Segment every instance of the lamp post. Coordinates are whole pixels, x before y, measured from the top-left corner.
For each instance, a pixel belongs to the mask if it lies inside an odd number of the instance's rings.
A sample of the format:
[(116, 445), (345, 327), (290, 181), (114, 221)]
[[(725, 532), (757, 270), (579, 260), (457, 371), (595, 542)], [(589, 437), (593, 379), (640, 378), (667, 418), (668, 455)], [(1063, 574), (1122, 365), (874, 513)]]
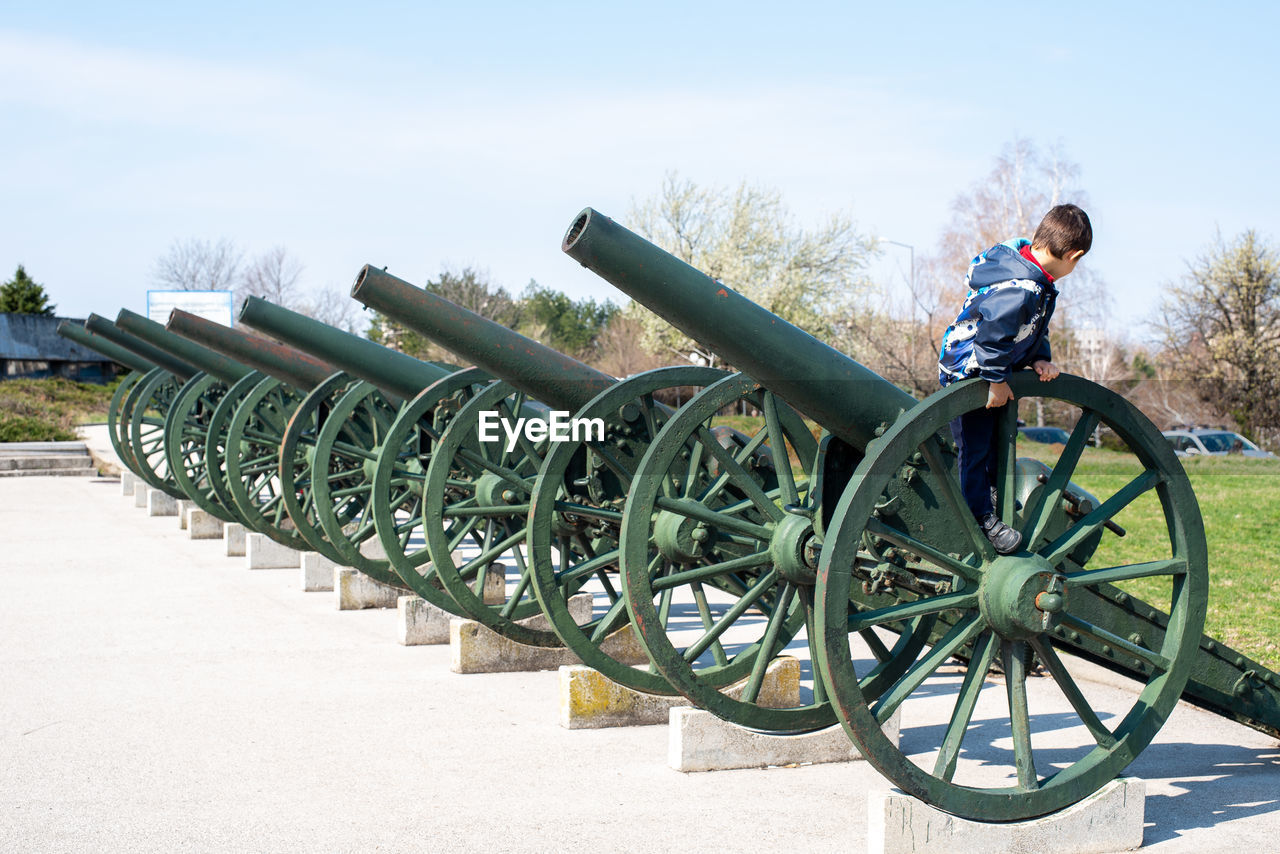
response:
[(909, 276), (909, 288), (914, 296), (914, 246), (912, 245), (897, 241), (883, 238), (877, 238), (877, 242), (882, 243), (886, 243), (908, 249), (910, 254), (909, 267), (910, 271)]

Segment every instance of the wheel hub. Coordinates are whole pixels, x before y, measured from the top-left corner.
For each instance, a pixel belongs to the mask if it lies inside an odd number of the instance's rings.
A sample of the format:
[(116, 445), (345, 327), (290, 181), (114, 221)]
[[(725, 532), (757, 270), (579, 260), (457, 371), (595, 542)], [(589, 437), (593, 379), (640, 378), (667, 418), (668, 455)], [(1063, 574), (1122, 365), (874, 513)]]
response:
[(1039, 555), (999, 557), (989, 565), (979, 587), (979, 603), (981, 611), (990, 626), (1002, 637), (1012, 640), (1026, 640), (1050, 630), (1057, 624), (1066, 608), (1067, 600), (1065, 577)]
[(669, 560), (684, 564), (690, 564), (695, 562), (707, 553), (714, 539), (714, 530), (706, 523), (672, 512), (663, 510), (658, 513), (653, 529), (654, 540), (660, 552)]
[(814, 536), (812, 520), (803, 515), (789, 513), (777, 524), (770, 542), (770, 554), (779, 573), (787, 580), (796, 584), (812, 586), (816, 584), (816, 551), (809, 546)]
[(491, 472), (486, 472), (477, 479), (475, 490), (476, 499), (479, 506), (484, 507), (500, 507), (519, 503), (522, 495), (510, 482), (498, 475)]

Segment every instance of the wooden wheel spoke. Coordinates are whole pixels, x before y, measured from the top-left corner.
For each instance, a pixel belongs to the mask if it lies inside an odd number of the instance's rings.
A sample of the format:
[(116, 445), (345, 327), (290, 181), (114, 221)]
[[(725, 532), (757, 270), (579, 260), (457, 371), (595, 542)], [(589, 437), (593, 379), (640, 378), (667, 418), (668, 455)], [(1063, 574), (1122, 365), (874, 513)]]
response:
[(1014, 751), (1014, 762), (1020, 788), (1029, 790), (1039, 788), (1039, 782), (1034, 762), (1026, 687), (1026, 644), (1021, 641), (1005, 641), (1001, 650), (1005, 679)]
[(870, 710), (877, 721), (883, 724), (910, 695), (950, 657), (976, 636), (984, 627), (984, 622), (976, 615), (970, 614), (960, 621), (942, 638), (932, 648), (929, 653), (918, 660), (883, 694)]
[[(772, 569), (747, 590), (705, 634), (683, 652), (683, 659), (690, 662), (694, 661), (713, 643), (718, 643), (718, 638), (777, 581), (778, 573), (776, 569)], [(695, 587), (695, 597), (700, 589)]]
[(1054, 541), (1041, 549), (1040, 553), (1052, 565), (1056, 566), (1084, 540), (1093, 534), (1138, 497), (1164, 480), (1163, 476), (1158, 470), (1150, 469), (1136, 477), (1092, 511), (1077, 521)]
[(504, 538), (482, 550), (480, 554), (473, 558), (458, 570), (460, 574), (468, 567), (474, 566), (478, 563), (482, 563), (486, 566), (503, 553), (513, 546), (521, 542), (526, 537), (526, 531), (522, 529)]
[(658, 509), (667, 510), (676, 514), (712, 525), (720, 529), (734, 532), (766, 542), (772, 538), (772, 529), (733, 516), (720, 513), (700, 503), (686, 499), (674, 499), (659, 497), (655, 500), (655, 505)]
[(1032, 638), (1029, 642), (1042, 662), (1098, 745), (1107, 748), (1114, 746), (1117, 740), (1112, 732), (1103, 724), (1086, 699), (1052, 646), (1039, 638)]
[(718, 493), (725, 483), (731, 482), (745, 493), (755, 506), (768, 517), (775, 520), (781, 518), (783, 512), (765, 493), (761, 486), (744, 470), (735, 457), (722, 447), (708, 428), (701, 424), (698, 428), (699, 439), (723, 469), (717, 485), (712, 487), (707, 496), (702, 497), (704, 501), (710, 500), (713, 495)]
[(998, 505), (995, 510), (1006, 524), (1013, 524), (1015, 520), (1016, 447), (1017, 429), (1017, 400), (1012, 400), (1003, 407), (998, 419), (996, 438), (997, 468), (997, 491)]
[(1085, 636), (1112, 647), (1118, 652), (1123, 652), (1148, 664), (1159, 671), (1167, 671), (1173, 663), (1160, 654), (1121, 637), (1070, 614), (1061, 614), (1061, 625), (1074, 630)]
[(528, 567), (524, 564), (523, 557), (519, 549), (515, 549), (513, 556), (520, 570), (519, 580), (499, 613), (504, 617), (509, 619), (521, 602), (532, 580), (532, 575)]
[(791, 601), (797, 590), (795, 585), (789, 582), (783, 586), (772, 614), (770, 616), (754, 662), (751, 673), (742, 691), (741, 698), (743, 702), (754, 703), (759, 695), (768, 666), (772, 660), (783, 625), (786, 622)]
[(938, 439), (934, 437), (922, 443), (920, 448), (935, 479), (941, 486), (944, 500), (963, 529), (974, 547), (975, 552), (987, 560), (993, 559), (995, 555), (994, 548), (980, 529), (961, 492), (958, 482), (946, 465), (942, 455)]
[(871, 652), (873, 656), (879, 663), (883, 663), (891, 659), (892, 655), (890, 651), (884, 644), (876, 634), (873, 629), (862, 629), (858, 633)]
[(1067, 589), (1091, 586), (1102, 583), (1116, 583), (1141, 578), (1170, 575), (1182, 575), (1187, 572), (1188, 566), (1186, 559), (1170, 559), (1075, 572), (1065, 574)]
[(787, 452), (785, 435), (782, 428), (777, 406), (777, 397), (766, 389), (763, 394), (762, 406), (765, 420), (765, 425), (769, 440), (769, 446), (778, 478), (784, 506), (799, 504), (799, 494)]
[[(616, 549), (593, 557), (564, 570), (557, 574), (557, 581), (560, 586), (565, 587), (577, 584), (586, 578), (618, 563), (618, 553)], [(561, 557), (562, 563), (567, 565), (569, 549), (568, 544), (561, 544)]]
[(697, 583), (726, 574), (735, 573), (769, 563), (773, 559), (768, 551), (762, 551), (740, 557), (692, 569), (684, 570), (667, 575), (652, 582), (652, 589), (656, 592), (687, 584)]
[(591, 634), (591, 640), (593, 644), (599, 644), (607, 636), (627, 622), (626, 618), (626, 599), (620, 598), (613, 602), (606, 614), (598, 621)]
[(1024, 549), (1031, 549), (1039, 542), (1047, 525), (1057, 512), (1057, 508), (1063, 491), (1074, 473), (1088, 439), (1100, 421), (1098, 413), (1092, 410), (1085, 410), (1072, 432), (1033, 508), (1026, 515), (1023, 529)]
[(892, 527), (873, 517), (867, 521), (866, 531), (908, 551), (946, 571), (970, 581), (976, 582), (980, 580), (980, 573), (978, 569), (933, 547), (926, 544), (897, 529)]
[(848, 631), (853, 632), (954, 609), (967, 610), (976, 608), (978, 604), (978, 592), (974, 590), (949, 593), (904, 603), (899, 603), (850, 615), (848, 622)]
[(999, 648), (999, 637), (993, 632), (988, 631), (981, 634), (975, 643), (974, 654), (965, 673), (933, 771), (934, 776), (949, 781), (953, 779), (963, 739), (973, 715), (979, 695), (984, 685), (986, 676)]
[[(710, 646), (716, 665), (723, 666), (727, 664), (727, 657), (718, 638), (723, 631), (712, 634), (712, 630), (715, 624), (702, 585), (698, 583), (690, 585), (699, 615), (704, 627), (707, 631), (703, 638), (710, 638)], [(690, 660), (697, 659), (696, 655)], [(701, 648), (705, 652), (705, 646)]]

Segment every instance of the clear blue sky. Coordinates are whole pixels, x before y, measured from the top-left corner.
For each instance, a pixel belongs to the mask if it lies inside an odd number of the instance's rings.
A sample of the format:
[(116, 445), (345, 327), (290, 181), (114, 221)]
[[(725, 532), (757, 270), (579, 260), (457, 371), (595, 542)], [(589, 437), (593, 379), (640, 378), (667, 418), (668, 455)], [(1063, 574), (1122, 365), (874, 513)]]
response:
[(1097, 236), (1089, 262), (1114, 290), (1117, 335), (1154, 311), (1161, 291), (1214, 236), (1251, 228), (1280, 240), (1280, 172), (1277, 168), (1280, 3), (1080, 3), (959, 4), (682, 2), (504, 3), (183, 4), (11, 2), (0, 13), (0, 279), (22, 262), (68, 316), (142, 307), (155, 261), (177, 238), (232, 239), (251, 254), (282, 243), (306, 265), (306, 287), (345, 286), (366, 261), (420, 283), (446, 266), (476, 265), (514, 291), (533, 279), (571, 294), (621, 297), (559, 253), (560, 233), (583, 205), (622, 218), (632, 200), (654, 194), (670, 169), (703, 184), (753, 181), (780, 189), (799, 221), (816, 222), (834, 210), (850, 211), (865, 232), (930, 249), (949, 217), (950, 201), (986, 173), (1002, 147), (1017, 135), (1062, 148), (1081, 168)]

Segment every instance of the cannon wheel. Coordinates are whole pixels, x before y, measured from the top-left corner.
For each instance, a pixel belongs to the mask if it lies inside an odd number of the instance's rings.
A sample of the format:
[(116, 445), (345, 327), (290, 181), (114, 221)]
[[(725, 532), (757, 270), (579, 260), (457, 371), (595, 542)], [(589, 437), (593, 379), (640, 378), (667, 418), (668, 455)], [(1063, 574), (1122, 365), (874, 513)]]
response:
[[(788, 708), (769, 708), (762, 701), (761, 689), (768, 666), (805, 627), (812, 655), (815, 644), (811, 617), (816, 541), (812, 521), (818, 509), (814, 486), (815, 438), (796, 412), (746, 374), (735, 374), (705, 389), (673, 415), (641, 462), (625, 507), (621, 538), (623, 586), (632, 621), (653, 663), (678, 692), (722, 718), (753, 729), (775, 732), (805, 732), (836, 723), (817, 672), (810, 701)], [(711, 429), (712, 417), (743, 400), (764, 414), (764, 425), (744, 444), (726, 448)], [(929, 627), (913, 623), (892, 645), (872, 637), (882, 669), (911, 658)], [(746, 678), (736, 699), (717, 689)], [(709, 476), (706, 463), (714, 464), (714, 476)]]
[[(1012, 498), (1017, 408), (1009, 406), (1000, 436), (997, 510), (1024, 533), (1024, 551), (999, 558), (979, 531), (960, 494), (953, 458), (945, 452), (947, 424), (958, 415), (984, 406), (987, 385), (977, 380), (953, 385), (915, 406), (873, 443), (840, 499), (822, 554), (818, 577), (819, 666), (842, 724), (870, 762), (901, 789), (958, 816), (985, 821), (1020, 820), (1052, 812), (1082, 799), (1116, 777), (1149, 743), (1178, 700), (1197, 652), (1207, 605), (1207, 555), (1202, 520), (1189, 481), (1165, 439), (1141, 413), (1120, 396), (1077, 377), (1063, 376), (1045, 384), (1022, 372), (1011, 381), (1015, 395), (1059, 400), (1080, 407), (1082, 415), (1041, 492), (1018, 517)], [(858, 627), (929, 612), (952, 615), (953, 628), (873, 702), (864, 696), (850, 655), (848, 601), (857, 552), (870, 535), (911, 555), (914, 564), (955, 578), (952, 588), (858, 617)], [(1107, 726), (1071, 677), (1054, 646), (1063, 635), (1088, 636), (1142, 665), (1147, 680), (1118, 724)], [(1055, 537), (1049, 525), (1095, 425), (1109, 426), (1139, 460), (1143, 472)], [(973, 655), (959, 686), (949, 723), (927, 730), (937, 750), (914, 762), (882, 732), (881, 724), (963, 644), (972, 644)], [(1118, 636), (1119, 626), (1093, 625), (1077, 615), (1100, 587), (1141, 577), (1168, 583), (1172, 611), (1162, 642), (1148, 644), (1139, 635)], [(1168, 540), (1142, 544), (1158, 559), (1119, 566), (1093, 566), (1092, 552), (1076, 565), (1073, 551), (1137, 497), (1154, 488), (1167, 524)], [(1038, 658), (1072, 706), (1083, 727), (1078, 758), (1070, 761), (1055, 743), (1056, 768), (1043, 776), (1036, 766), (1025, 684), (1031, 657)], [(1007, 689), (995, 722), (1009, 721), (1013, 745), (1006, 773), (991, 779), (991, 758), (985, 755), (978, 786), (954, 783), (960, 751), (991, 662), (1000, 654)], [(940, 504), (948, 509), (955, 525), (907, 525), (896, 515), (876, 512), (878, 502), (909, 465), (919, 466), (938, 487)], [(968, 541), (960, 552), (936, 546), (956, 530)], [(919, 750), (920, 735), (909, 740)]]
[(132, 455), (127, 436), (127, 417), (126, 402), (131, 392), (146, 375), (137, 371), (132, 371), (122, 379), (112, 396), (108, 410), (108, 434), (117, 456), (128, 469), (136, 474), (138, 469), (137, 464)]
[(175, 498), (186, 499), (186, 494), (180, 490), (169, 468), (165, 445), (165, 418), (179, 393), (180, 383), (176, 376), (157, 368), (133, 389), (126, 404), (128, 415), (128, 440), (132, 458), (137, 465), (137, 472), (147, 483)]
[(227, 481), (227, 440), (230, 423), (237, 409), (247, 396), (266, 376), (254, 370), (233, 384), (219, 402), (211, 417), (205, 442), (205, 463), (209, 486), (217, 501), (234, 517), (235, 521), (249, 529), (254, 530), (247, 522), (236, 505)]
[(339, 371), (327, 378), (307, 394), (290, 416), (280, 448), (278, 463), (281, 499), (297, 533), (319, 554), (338, 564), (349, 565), (349, 561), (334, 543), (327, 538), (320, 524), (315, 499), (314, 461), (317, 457), (315, 450), (320, 427), (329, 417), (336, 402), (360, 381)]
[[(527, 519), (532, 488), (546, 451), (545, 442), (538, 446), (521, 436), (510, 451), (499, 427), (499, 442), (480, 442), (479, 421), (482, 412), (494, 412), (513, 424), (530, 398), (500, 380), (479, 391), (461, 408), (433, 448), (423, 491), (423, 531), (436, 576), (462, 612), (516, 642), (537, 646), (561, 647), (563, 643), (553, 631), (522, 625), (515, 622), (542, 613), (532, 591), (529, 565), (526, 559)], [(490, 605), (483, 601), (484, 586), (494, 565), (509, 559), (519, 578), (515, 584), (507, 586), (504, 602)], [(479, 548), (478, 554), (464, 558), (457, 550), (473, 546)]]
[(460, 370), (434, 383), (402, 407), (378, 451), (370, 489), (374, 527), (390, 566), (402, 582), (422, 598), (447, 612), (462, 615), (462, 611), (436, 580), (423, 532), (423, 496), (426, 470), (433, 449), (459, 410), (482, 388), (493, 381), (481, 368)]
[(250, 529), (264, 534), (281, 544), (300, 551), (311, 550), (309, 545), (299, 534), (282, 501), (279, 471), (279, 453), (289, 418), (302, 397), (284, 382), (268, 376), (256, 384), (236, 408), (228, 424), (226, 442), (226, 483), (236, 507), (245, 523)]
[[(654, 400), (655, 392), (679, 388), (705, 388), (729, 376), (725, 371), (710, 368), (678, 367), (657, 369), (628, 378), (603, 391), (574, 416), (604, 422), (604, 438), (551, 443), (534, 488), (528, 523), (529, 536), (528, 557), (532, 567), (534, 592), (557, 634), (585, 663), (619, 683), (646, 693), (673, 694), (673, 688), (656, 669), (638, 669), (609, 655), (600, 646), (610, 634), (630, 624), (625, 600), (620, 590), (619, 547), (623, 505), (643, 455), (669, 417), (672, 410)], [(570, 613), (567, 599), (594, 576), (608, 598), (608, 609), (579, 625)]]
[(362, 381), (352, 386), (337, 401), (319, 429), (313, 457), (311, 484), (313, 512), (327, 540), (341, 557), (341, 562), (357, 569), (379, 583), (399, 587), (405, 586), (386, 559), (365, 554), (361, 546), (379, 546), (370, 499), (373, 469), (380, 448), (399, 410), (374, 384)]
[(217, 500), (206, 465), (206, 448), (210, 421), (218, 403), (227, 392), (227, 385), (211, 375), (201, 373), (192, 378), (182, 389), (166, 417), (165, 440), (169, 469), (178, 488), (201, 509), (226, 522), (236, 521), (236, 516)]

